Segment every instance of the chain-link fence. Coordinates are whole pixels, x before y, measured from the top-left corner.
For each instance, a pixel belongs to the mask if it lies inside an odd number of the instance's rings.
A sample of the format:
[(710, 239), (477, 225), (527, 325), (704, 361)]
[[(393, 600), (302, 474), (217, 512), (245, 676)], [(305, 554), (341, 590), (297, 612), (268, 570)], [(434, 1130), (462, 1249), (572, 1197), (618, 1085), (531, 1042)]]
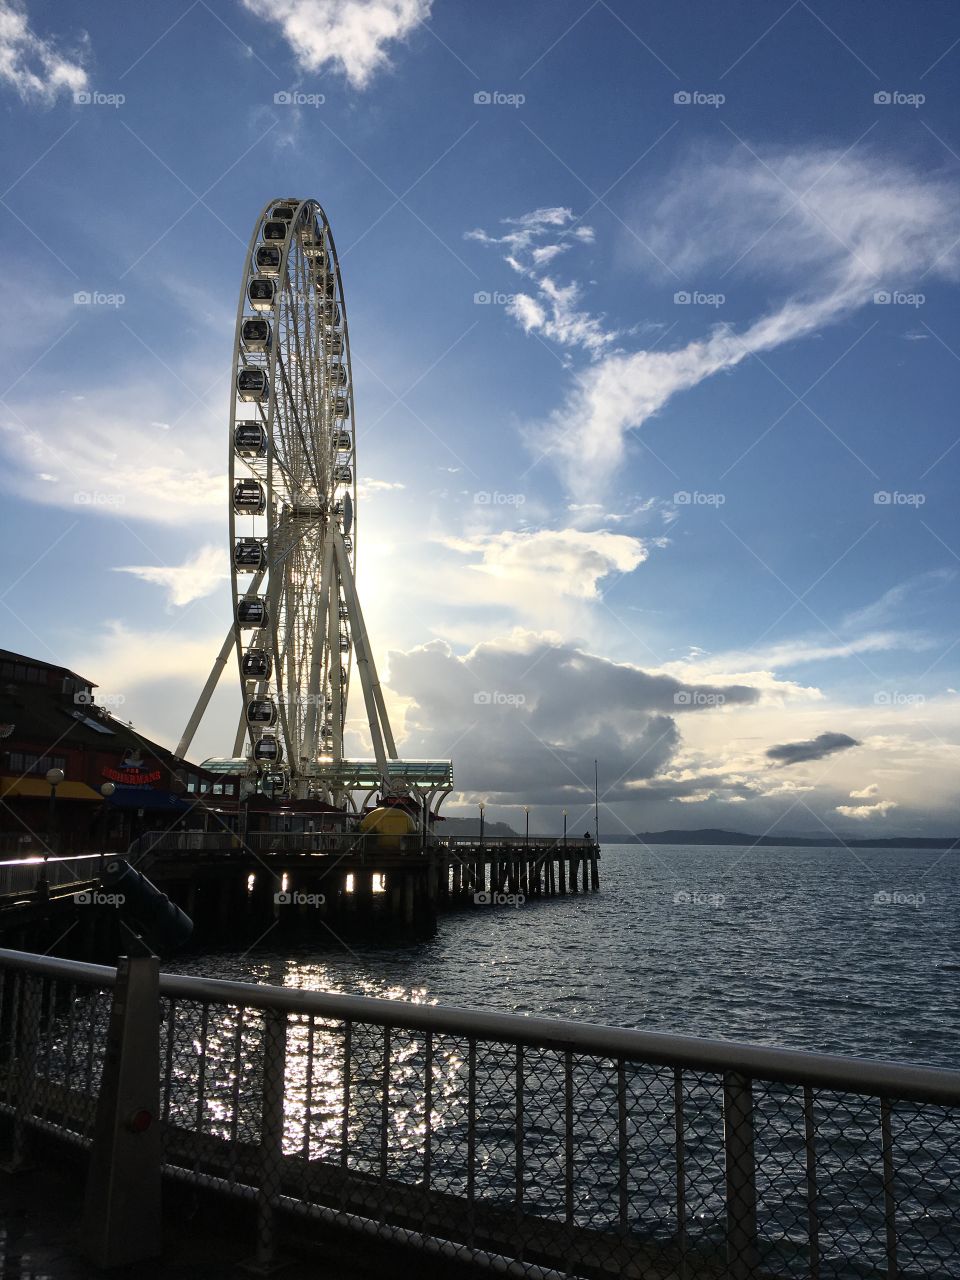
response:
[[(268, 1262), (294, 1216), (331, 1223), (519, 1276), (709, 1278), (955, 1277), (960, 1274), (960, 1073), (534, 1019), (165, 975), (161, 979), (161, 1084), (164, 1166), (169, 1175), (248, 1199), (256, 1208), (258, 1257)], [(0, 952), (0, 1112), (12, 1118), (15, 1148), (38, 1127), (82, 1144), (89, 1141), (109, 1011), (112, 970)]]

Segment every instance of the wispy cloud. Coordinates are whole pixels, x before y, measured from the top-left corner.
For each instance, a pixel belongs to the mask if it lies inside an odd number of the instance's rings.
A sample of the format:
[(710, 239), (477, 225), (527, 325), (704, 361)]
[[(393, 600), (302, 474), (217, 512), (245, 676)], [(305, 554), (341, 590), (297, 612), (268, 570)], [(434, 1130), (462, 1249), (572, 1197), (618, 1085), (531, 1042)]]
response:
[(497, 236), (478, 228), (466, 233), (465, 238), (499, 249), (508, 267), (529, 280), (534, 293), (520, 292), (513, 295), (507, 305), (507, 311), (525, 333), (537, 333), (565, 348), (581, 348), (593, 357), (599, 356), (617, 339), (618, 331), (605, 329), (602, 317), (595, 316), (579, 306), (584, 289), (577, 280), (562, 285), (552, 276), (544, 273), (544, 268), (577, 245), (593, 243), (594, 229), (579, 224), (568, 207), (544, 207), (515, 218), (504, 218), (501, 224), (509, 229)]
[(24, 101), (50, 105), (62, 94), (71, 95), (86, 88), (89, 80), (82, 61), (86, 55), (86, 39), (79, 51), (63, 52), (53, 40), (39, 36), (32, 28), (24, 7), (13, 0), (0, 0), (0, 80), (13, 88)]
[(343, 73), (354, 88), (365, 88), (378, 70), (388, 64), (387, 46), (406, 37), (431, 14), (432, 0), (243, 0), (244, 7), (257, 16), (280, 27), (299, 65), (304, 71), (316, 72), (329, 66)]
[(783, 302), (738, 331), (723, 325), (675, 350), (614, 351), (577, 373), (560, 407), (530, 433), (534, 446), (551, 454), (570, 487), (601, 494), (624, 457), (627, 435), (662, 410), (676, 394), (758, 355), (812, 334), (870, 302), (875, 291), (908, 283), (923, 273), (954, 277), (960, 258), (960, 205), (956, 184), (864, 152), (854, 156), (822, 149), (754, 156), (742, 148), (718, 158), (697, 157), (678, 172), (657, 206), (639, 213), (647, 242), (686, 279), (709, 266), (755, 274), (787, 285)]
[(142, 580), (162, 587), (166, 591), (169, 605), (184, 606), (212, 593), (229, 575), (225, 547), (209, 544), (202, 547), (182, 563), (174, 566), (118, 566), (115, 571), (134, 575)]

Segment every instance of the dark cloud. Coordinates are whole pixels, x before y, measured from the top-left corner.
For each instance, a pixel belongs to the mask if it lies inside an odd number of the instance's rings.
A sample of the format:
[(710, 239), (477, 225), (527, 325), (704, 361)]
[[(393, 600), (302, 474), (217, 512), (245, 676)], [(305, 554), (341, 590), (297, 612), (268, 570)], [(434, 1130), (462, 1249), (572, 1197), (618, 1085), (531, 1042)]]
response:
[(846, 734), (834, 732), (826, 732), (812, 739), (798, 742), (774, 745), (767, 750), (766, 755), (769, 759), (782, 766), (790, 765), (808, 761), (815, 761), (837, 752), (861, 745), (859, 741)]
[(406, 699), (404, 756), (453, 757), (457, 790), (483, 795), (494, 803), (558, 804), (587, 802), (593, 795), (594, 758), (602, 759), (608, 800), (630, 799), (629, 783), (658, 776), (673, 760), (681, 740), (674, 713), (706, 711), (728, 704), (752, 704), (760, 693), (749, 686), (694, 685), (592, 655), (572, 646), (530, 637), (520, 640), (483, 643), (462, 658), (440, 640), (404, 653), (390, 653), (390, 687)]

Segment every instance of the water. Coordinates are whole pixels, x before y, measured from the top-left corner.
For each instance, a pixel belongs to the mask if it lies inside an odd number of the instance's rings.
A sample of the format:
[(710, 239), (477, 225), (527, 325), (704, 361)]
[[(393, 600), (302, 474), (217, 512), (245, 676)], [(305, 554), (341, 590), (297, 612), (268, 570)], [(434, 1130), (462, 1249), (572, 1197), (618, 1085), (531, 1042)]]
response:
[(605, 846), (599, 893), (442, 915), (437, 938), (414, 946), (343, 946), (325, 932), (318, 945), (280, 954), (269, 951), (269, 939), (254, 953), (219, 952), (178, 959), (166, 966), (186, 973), (533, 1015), (556, 1016), (637, 1028), (956, 1067), (960, 1011), (960, 924), (957, 911), (960, 853), (924, 850), (762, 849), (707, 846)]

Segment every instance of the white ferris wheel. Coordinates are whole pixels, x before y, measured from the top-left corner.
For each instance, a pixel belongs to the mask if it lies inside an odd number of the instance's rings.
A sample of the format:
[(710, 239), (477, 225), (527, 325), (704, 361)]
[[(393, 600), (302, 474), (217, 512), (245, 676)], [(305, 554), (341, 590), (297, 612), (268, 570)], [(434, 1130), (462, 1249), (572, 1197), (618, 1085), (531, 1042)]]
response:
[[(246, 256), (236, 319), (229, 429), (229, 552), (235, 616), (176, 752), (184, 757), (232, 651), (235, 655), (242, 694), (242, 711), (231, 757), (205, 763), (259, 779), (265, 791), (301, 799), (315, 794), (339, 802), (353, 788), (446, 791), (451, 781), (449, 765), (399, 762), (356, 588), (357, 488), (355, 415), (349, 338), (340, 269), (329, 221), (316, 200), (270, 200), (257, 219)], [(348, 695), (353, 677), (359, 679), (375, 760), (347, 761), (343, 754)]]

